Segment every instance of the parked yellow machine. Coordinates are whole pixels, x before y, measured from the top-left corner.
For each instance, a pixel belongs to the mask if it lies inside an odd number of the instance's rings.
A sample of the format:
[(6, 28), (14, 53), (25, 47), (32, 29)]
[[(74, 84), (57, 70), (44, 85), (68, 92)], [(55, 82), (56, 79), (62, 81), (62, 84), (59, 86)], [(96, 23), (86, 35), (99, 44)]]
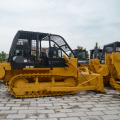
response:
[(109, 72), (110, 74), (110, 78), (109, 76), (110, 80), (109, 78), (110, 84), (110, 85), (118, 91), (120, 92), (120, 52), (113, 52), (110, 54), (105, 54), (105, 59), (106, 57), (105, 62), (105, 63), (108, 67)]
[[(109, 44), (104, 46), (104, 47), (103, 51), (102, 56), (104, 56), (104, 64), (100, 64), (100, 60), (98, 59), (90, 59), (89, 62), (89, 66), (90, 70), (96, 73), (98, 73), (102, 75), (104, 80), (104, 84), (109, 84), (118, 91), (120, 92), (120, 42), (116, 42)], [(103, 58), (102, 59), (103, 61)]]
[(103, 78), (104, 81), (105, 86), (107, 84), (109, 84), (109, 76), (110, 78), (108, 67), (106, 64), (100, 64), (100, 62), (98, 58), (94, 59), (89, 59), (89, 70), (95, 73), (98, 73), (102, 75), (104, 79)]
[[(23, 31), (18, 31), (13, 41), (9, 54), (8, 62), (6, 63), (0, 63), (0, 79), (3, 80), (7, 84), (10, 91), (13, 96), (22, 98), (23, 97), (30, 97), (49, 96), (62, 95), (75, 93), (76, 91), (83, 90), (96, 90), (105, 93), (102, 75), (97, 73), (93, 73), (88, 71), (78, 69), (77, 64), (78, 66), (77, 58), (70, 58), (70, 60), (67, 56), (67, 51), (72, 51), (71, 49), (65, 40), (61, 36), (52, 34), (35, 32)], [(47, 40), (49, 44), (49, 48), (44, 52), (41, 51), (42, 47), (42, 42)], [(50, 46), (52, 41), (57, 47), (53, 49), (54, 48)], [(62, 58), (62, 53), (66, 54)]]

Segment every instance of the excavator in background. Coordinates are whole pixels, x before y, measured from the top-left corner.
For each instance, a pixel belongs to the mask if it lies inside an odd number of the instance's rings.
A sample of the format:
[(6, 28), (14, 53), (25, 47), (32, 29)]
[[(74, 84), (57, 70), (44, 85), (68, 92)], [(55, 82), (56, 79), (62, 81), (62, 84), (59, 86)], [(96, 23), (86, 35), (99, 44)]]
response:
[[(90, 59), (89, 62), (89, 66), (90, 70), (94, 72), (94, 73), (98, 73), (102, 75), (103, 76), (104, 84), (109, 84), (118, 91), (120, 92), (120, 42), (115, 42), (105, 45), (104, 46), (103, 51), (102, 49), (102, 54), (100, 53), (101, 54), (100, 59), (96, 58), (97, 59)], [(99, 62), (103, 61), (102, 64)]]
[[(9, 54), (8, 62), (4, 63), (0, 63), (0, 80), (5, 80), (3, 81), (7, 84), (11, 94), (12, 95), (16, 97), (23, 98), (27, 98), (45, 96), (52, 96), (59, 95), (72, 94), (80, 90), (94, 90), (99, 91), (104, 93), (106, 92), (104, 89), (103, 78), (101, 74), (82, 70), (81, 71), (78, 67), (78, 59), (76, 58), (69, 58), (68, 52), (70, 51), (74, 56), (74, 53), (63, 37), (62, 37), (58, 35), (45, 33), (38, 32), (24, 31), (18, 31), (15, 36), (12, 43)], [(47, 50), (43, 50), (44, 41), (45, 42), (47, 42), (48, 46)], [(53, 48), (51, 45), (53, 43), (57, 46)]]

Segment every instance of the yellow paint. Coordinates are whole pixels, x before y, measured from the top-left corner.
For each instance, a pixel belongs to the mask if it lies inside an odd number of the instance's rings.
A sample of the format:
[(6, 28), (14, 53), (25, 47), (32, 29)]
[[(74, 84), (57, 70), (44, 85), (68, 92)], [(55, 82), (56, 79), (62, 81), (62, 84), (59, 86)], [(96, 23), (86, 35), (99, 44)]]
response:
[(7, 70), (11, 70), (11, 66), (10, 63), (4, 62), (6, 63), (0, 63), (0, 80), (2, 80), (3, 79), (5, 75), (5, 71)]
[(3, 78), (5, 74), (5, 71), (3, 67), (1, 65), (0, 67), (0, 79), (4, 79)]
[(109, 82), (108, 75), (109, 77), (109, 70), (107, 65), (105, 64), (100, 64), (99, 59), (89, 59), (89, 67), (90, 71), (93, 71), (94, 73), (98, 73), (102, 75), (104, 78), (104, 84), (108, 84)]
[(61, 68), (59, 67), (53, 68), (53, 70), (51, 70), (48, 68), (25, 68), (22, 70), (11, 70), (11, 68), (10, 63), (6, 63), (1, 65), (5, 72), (4, 77), (5, 83), (10, 85), (8, 86), (11, 93), (13, 95), (16, 97), (21, 97), (19, 98), (26, 97), (24, 98), (29, 97), (50, 96), (59, 95), (72, 94), (76, 92), (76, 91), (83, 90), (96, 90), (105, 93), (102, 76), (100, 74), (96, 74), (89, 71), (87, 67), (83, 67), (79, 68), (77, 66), (77, 58), (70, 58), (70, 60), (67, 56), (63, 55), (63, 58), (66, 60), (68, 67)]
[(89, 66), (90, 70), (94, 72), (95, 73), (99, 73), (103, 76), (104, 80), (104, 84), (109, 84), (118, 91), (120, 92), (120, 52), (113, 52), (111, 53), (106, 53), (105, 56), (105, 64), (100, 64), (99, 60), (97, 59), (90, 59), (89, 62)]
[(120, 92), (120, 52), (113, 52), (109, 54), (106, 54), (105, 56), (106, 60), (105, 58), (105, 63), (108, 67), (109, 69), (110, 77), (109, 82), (110, 80), (110, 85), (118, 91)]

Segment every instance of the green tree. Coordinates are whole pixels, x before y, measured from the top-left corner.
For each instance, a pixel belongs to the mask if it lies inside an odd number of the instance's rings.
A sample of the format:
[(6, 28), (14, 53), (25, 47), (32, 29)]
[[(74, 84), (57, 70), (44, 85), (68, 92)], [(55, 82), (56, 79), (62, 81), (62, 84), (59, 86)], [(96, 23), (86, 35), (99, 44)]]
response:
[(71, 57), (72, 53), (69, 53), (69, 57)]
[(6, 56), (6, 54), (3, 50), (0, 54), (0, 60), (1, 62), (6, 61), (7, 61)]
[(77, 46), (77, 49), (79, 49), (83, 50), (83, 47), (81, 46)]
[(87, 50), (86, 53), (86, 58), (89, 59), (89, 54)]
[(96, 42), (94, 49), (97, 49), (98, 47), (98, 42)]

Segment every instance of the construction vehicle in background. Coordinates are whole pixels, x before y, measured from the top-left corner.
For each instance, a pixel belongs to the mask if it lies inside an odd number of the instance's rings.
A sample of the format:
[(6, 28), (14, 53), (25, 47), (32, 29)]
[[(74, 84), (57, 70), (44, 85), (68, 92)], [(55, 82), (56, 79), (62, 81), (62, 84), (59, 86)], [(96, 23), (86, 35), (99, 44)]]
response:
[[(64, 39), (64, 38), (58, 35), (45, 33), (36, 32), (24, 31), (18, 31), (13, 40), (9, 54), (8, 62), (4, 63), (0, 63), (0, 79), (3, 80), (7, 84), (11, 94), (12, 95), (16, 97), (23, 98), (45, 96), (52, 96), (59, 95), (72, 94), (80, 90), (96, 90), (105, 93), (103, 82), (103, 79), (101, 75), (97, 73), (93, 73), (88, 71), (86, 72), (78, 69), (78, 67), (77, 58), (68, 58), (68, 51), (70, 51), (74, 56), (74, 53), (70, 47)], [(48, 43), (48, 49), (44, 50), (42, 49), (45, 41)], [(56, 48), (50, 47), (53, 42), (56, 46)]]
[(102, 61), (101, 56), (102, 58), (102, 53), (103, 49), (97, 48), (95, 49), (90, 50), (90, 59), (98, 58), (100, 60), (100, 64)]
[[(104, 84), (109, 84), (118, 91), (120, 91), (120, 42), (115, 42), (111, 43), (106, 45), (105, 44), (103, 49), (102, 51), (101, 58), (99, 59), (90, 59), (89, 62), (89, 66), (90, 70), (96, 73), (98, 73), (102, 75), (104, 80)], [(100, 62), (101, 60), (105, 62), (102, 62), (102, 65)]]
[[(75, 57), (78, 58), (78, 66), (82, 65), (83, 66), (87, 66), (89, 63), (89, 57), (87, 58), (86, 52), (88, 51), (80, 49), (76, 49), (74, 50), (73, 50)], [(98, 49), (94, 49), (90, 50), (90, 59), (98, 58), (100, 61), (101, 64), (102, 58), (102, 53), (103, 49), (97, 48)], [(72, 55), (72, 57), (73, 57), (73, 56)]]
[[(89, 58), (88, 60), (86, 52), (88, 51), (81, 49), (77, 49), (73, 50), (75, 57), (78, 58), (78, 66), (85, 64), (88, 64), (89, 62)], [(71, 53), (72, 57), (74, 56), (72, 55)]]

